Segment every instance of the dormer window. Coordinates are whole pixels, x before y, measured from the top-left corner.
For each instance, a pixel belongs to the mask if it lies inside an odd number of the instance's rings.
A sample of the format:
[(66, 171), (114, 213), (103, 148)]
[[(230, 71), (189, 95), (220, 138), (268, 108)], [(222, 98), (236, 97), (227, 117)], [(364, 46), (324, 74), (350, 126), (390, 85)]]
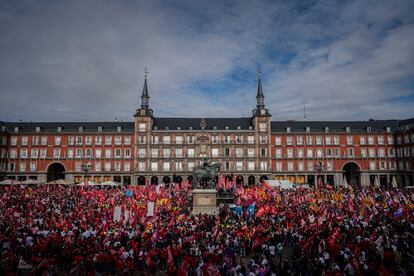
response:
[(391, 127), (386, 127), (386, 132), (389, 133), (391, 132)]
[(40, 127), (36, 127), (35, 130), (36, 133), (39, 133), (41, 128)]
[(346, 133), (350, 133), (351, 132), (351, 128), (350, 127), (346, 127), (346, 129), (345, 127)]
[(158, 126), (154, 126), (154, 130), (158, 130)]
[(117, 132), (121, 132), (122, 131), (122, 127), (120, 126), (117, 127)]
[(240, 130), (241, 130), (241, 126), (237, 126), (237, 129)]
[(228, 130), (230, 128), (227, 126), (225, 126), (225, 129)]
[(169, 129), (168, 125), (166, 128), (165, 126), (165, 130), (169, 130)]
[(19, 132), (19, 127), (14, 127), (14, 132), (17, 133)]
[(192, 130), (194, 128), (190, 126), (189, 129), (190, 130)]
[(371, 133), (372, 129), (371, 127), (366, 127), (366, 131), (369, 133)]
[(62, 132), (62, 127), (58, 126), (60, 127), (57, 127), (57, 131), (58, 133)]
[(325, 127), (324, 130), (325, 128), (325, 133), (329, 133), (329, 127)]
[(309, 133), (310, 131), (310, 127), (308, 125), (306, 128), (306, 132)]
[(286, 132), (289, 133), (291, 132), (291, 128), (290, 127), (286, 127)]
[(102, 132), (103, 127), (102, 126), (98, 126), (98, 132)]
[(78, 132), (82, 133), (83, 131), (83, 126), (81, 126), (78, 128)]
[(249, 130), (253, 130), (253, 127), (251, 126), (249, 126)]
[(1, 127), (2, 132), (5, 132), (6, 131), (6, 127), (4, 126)]
[(217, 126), (213, 126), (213, 129), (216, 130), (217, 130)]
[(177, 127), (177, 130), (181, 130), (181, 127)]

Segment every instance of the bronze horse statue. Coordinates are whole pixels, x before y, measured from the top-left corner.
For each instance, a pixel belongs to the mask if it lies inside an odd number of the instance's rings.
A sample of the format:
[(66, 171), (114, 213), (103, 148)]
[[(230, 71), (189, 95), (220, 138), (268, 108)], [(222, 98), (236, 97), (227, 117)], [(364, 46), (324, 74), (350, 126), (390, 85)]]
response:
[[(215, 163), (209, 164), (205, 159), (203, 166), (195, 169), (193, 172), (192, 177), (193, 175), (192, 187), (198, 189), (203, 187), (208, 188), (213, 188), (211, 181), (218, 173), (220, 168), (220, 163)], [(205, 185), (209, 186), (211, 187), (205, 187)], [(201, 184), (204, 183), (204, 185)]]

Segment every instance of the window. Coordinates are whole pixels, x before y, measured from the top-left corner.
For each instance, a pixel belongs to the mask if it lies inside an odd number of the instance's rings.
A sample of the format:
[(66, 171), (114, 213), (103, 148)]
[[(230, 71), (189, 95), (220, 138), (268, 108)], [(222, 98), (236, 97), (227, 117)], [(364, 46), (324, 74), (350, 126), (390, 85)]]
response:
[(322, 158), (323, 156), (323, 149), (319, 148), (318, 148), (316, 152), (317, 154), (317, 156), (318, 158)]
[(158, 156), (158, 149), (152, 149), (151, 151), (151, 155), (153, 158), (157, 158)]
[(31, 162), (30, 165), (30, 172), (35, 172), (37, 169), (37, 164), (35, 162)]
[(182, 144), (183, 141), (182, 136), (177, 136), (175, 137), (176, 143), (177, 144)]
[(308, 158), (312, 158), (313, 156), (313, 149), (307, 149), (307, 156)]
[(90, 136), (86, 136), (85, 139), (85, 145), (92, 145), (92, 137)]
[(254, 171), (255, 169), (254, 162), (248, 162), (248, 170), (250, 171)]
[[(44, 159), (45, 158), (47, 157), (47, 149), (41, 149), (40, 154), (40, 158)], [(73, 158), (73, 150), (69, 150), (72, 151), (72, 156), (69, 158)], [(68, 153), (69, 155), (69, 151), (68, 149)]]
[(292, 140), (293, 142), (292, 136), (286, 136), (286, 145), (292, 145), (293, 144)]
[(92, 150), (90, 149), (85, 149), (85, 157), (88, 158), (92, 158)]
[(346, 133), (350, 133), (351, 132), (351, 128), (349, 127), (344, 128), (346, 129)]
[(375, 157), (375, 149), (374, 148), (370, 148), (369, 151), (369, 157)]
[(340, 157), (340, 149), (339, 148), (335, 148), (334, 151), (334, 156), (336, 157)]
[[(141, 171), (145, 171), (146, 170), (146, 166), (145, 162), (139, 162), (138, 165), (138, 170)], [(156, 162), (155, 164), (157, 164)]]
[(170, 136), (163, 136), (163, 144), (170, 144)]
[(371, 161), (369, 164), (370, 171), (371, 170), (373, 171), (376, 170), (376, 162), (375, 161)]
[(95, 171), (100, 172), (101, 170), (101, 162), (95, 162), (94, 166), (95, 164)]
[(241, 148), (236, 148), (236, 157), (243, 157), (243, 149)]
[(82, 133), (83, 131), (83, 127), (81, 126), (79, 127), (78, 128), (78, 132)]
[(138, 155), (139, 159), (141, 157), (146, 157), (146, 149), (144, 148), (139, 148), (138, 151)]
[(395, 149), (393, 148), (389, 148), (388, 151), (388, 156), (390, 157), (394, 157), (395, 155)]
[(38, 158), (38, 149), (31, 149), (31, 158), (33, 159)]
[(309, 171), (313, 171), (313, 169), (314, 167), (312, 162), (308, 162), (307, 165), (307, 170)]
[(60, 148), (54, 148), (53, 154), (54, 158), (60, 158), (61, 151)]
[(230, 170), (230, 162), (225, 162), (225, 170), (228, 171)]
[[(115, 136), (115, 145), (121, 145), (121, 136)], [(145, 140), (144, 138), (144, 142), (145, 144)]]
[(296, 139), (297, 140), (296, 144), (299, 145), (303, 145), (303, 136), (297, 136)]
[(371, 127), (366, 127), (367, 132), (370, 133), (371, 133), (372, 129)]
[(259, 123), (259, 131), (261, 132), (265, 132), (266, 130), (266, 123)]
[(280, 171), (279, 172), (283, 170), (283, 166), (282, 162), (276, 162), (276, 171)]
[(236, 136), (236, 143), (239, 144), (243, 142), (243, 138), (240, 134)]
[(122, 127), (120, 126), (117, 127), (117, 132), (121, 132), (122, 131)]
[(327, 169), (328, 171), (332, 171), (333, 169), (333, 162), (331, 161), (327, 161)]
[(61, 144), (61, 136), (55, 136), (54, 138), (54, 142), (55, 146), (60, 146)]
[(290, 127), (286, 127), (286, 132), (289, 133), (291, 132), (291, 128)]
[(288, 164), (288, 171), (293, 171), (294, 169), (294, 163), (291, 161), (289, 161)]
[(212, 142), (213, 144), (217, 144), (218, 142), (218, 137), (219, 136), (216, 135), (212, 136)]
[(28, 144), (28, 137), (27, 136), (23, 136), (22, 139), (21, 143), (23, 146), (27, 146)]
[(396, 162), (394, 161), (390, 161), (389, 164), (390, 169), (392, 170), (396, 169)]
[(194, 157), (194, 149), (193, 148), (189, 148), (188, 151), (188, 157)]
[(158, 144), (159, 139), (158, 136), (154, 135), (151, 137), (151, 143), (154, 144)]
[(98, 126), (98, 132), (102, 132), (103, 127), (102, 126)]
[(102, 136), (96, 136), (95, 139), (95, 145), (102, 145)]
[(380, 170), (386, 170), (386, 162), (384, 161), (380, 161)]
[(11, 146), (16, 146), (17, 144), (17, 138), (18, 137), (14, 136), (12, 137), (11, 138)]
[(329, 127), (324, 127), (325, 133), (329, 133)]
[(182, 162), (179, 161), (175, 163), (175, 170), (179, 172), (183, 170), (183, 166)]
[(275, 157), (278, 158), (282, 158), (282, 149), (278, 148), (277, 148), (275, 153)]
[(82, 158), (82, 149), (76, 149), (76, 158)]
[(267, 142), (267, 136), (260, 136), (260, 143), (262, 144), (266, 144)]
[(188, 162), (188, 170), (191, 171), (193, 170), (194, 166), (194, 162)]
[(304, 149), (297, 149), (297, 154), (298, 158), (303, 158), (304, 156)]
[(354, 155), (354, 149), (352, 148), (348, 148), (347, 151), (347, 156), (349, 157), (353, 157)]
[(325, 139), (325, 144), (328, 145), (332, 145), (332, 137), (330, 136), (326, 136)]
[(383, 145), (384, 143), (384, 137), (383, 136), (379, 136), (377, 137), (378, 143), (378, 145)]
[(146, 142), (146, 138), (145, 140), (146, 137), (142, 135), (141, 135), (139, 136), (138, 137), (138, 144), (145, 144)]
[(131, 145), (131, 136), (124, 136), (124, 145)]
[(224, 142), (225, 144), (229, 144), (230, 142), (230, 136), (229, 135), (225, 135), (224, 138)]
[(366, 140), (365, 136), (360, 136), (360, 145), (365, 145), (366, 144)]
[(267, 156), (267, 152), (265, 148), (263, 148), (259, 151), (261, 152), (261, 157), (266, 157)]
[(170, 169), (170, 162), (163, 162), (163, 170), (165, 171), (169, 171)]
[(163, 157), (165, 158), (169, 158), (170, 156), (170, 149), (163, 149)]
[(288, 149), (287, 150), (287, 157), (289, 158), (293, 158), (293, 150), (294, 149), (290, 148)]
[(115, 162), (114, 166), (114, 170), (118, 172), (121, 170), (121, 163), (119, 162)]
[(374, 137), (372, 136), (368, 136), (368, 143), (369, 145), (373, 145), (374, 143)]
[(146, 124), (144, 123), (139, 123), (139, 131), (141, 132), (145, 132), (146, 130)]
[(385, 157), (385, 149), (383, 148), (379, 148), (378, 151), (378, 156), (381, 157)]
[(311, 136), (306, 136), (306, 144), (309, 145), (313, 145), (313, 137)]
[(248, 157), (254, 157), (254, 148), (248, 148), (248, 152), (246, 153), (248, 153)]
[(310, 131), (310, 127), (308, 125), (305, 129), (308, 134)]
[(353, 145), (353, 137), (351, 136), (347, 136), (346, 139), (347, 145)]
[(340, 137), (338, 136), (334, 136), (334, 145), (339, 145), (340, 143)]
[(327, 148), (326, 151), (326, 157), (332, 157), (332, 149), (331, 148)]
[(21, 172), (25, 172), (26, 170), (26, 163), (24, 162), (20, 162), (20, 169), (19, 167), (20, 171)]
[(39, 136), (33, 136), (32, 139), (32, 145), (36, 145), (35, 146), (39, 145)]
[(129, 149), (124, 149), (124, 158), (128, 159), (131, 158), (131, 150)]
[(367, 158), (367, 152), (366, 148), (362, 148), (360, 149), (361, 153), (361, 157), (365, 158), (366, 156)]
[(304, 164), (301, 160), (299, 163), (298, 161), (298, 171), (303, 171), (304, 169)]
[(219, 155), (219, 149), (217, 148), (212, 148), (212, 157), (218, 157)]
[(316, 136), (316, 145), (322, 145), (322, 136)]
[(17, 133), (19, 132), (19, 127), (14, 127), (14, 132)]
[(193, 142), (193, 136), (187, 136), (187, 142), (188, 144), (192, 144)]
[(10, 149), (10, 158), (13, 159), (17, 158), (17, 150), (15, 149)]
[(393, 136), (389, 136), (387, 137), (388, 143), (388, 145), (393, 145), (393, 140), (394, 142)]
[(260, 168), (262, 171), (266, 171), (267, 169), (267, 162), (265, 161), (261, 161), (260, 164)]
[(83, 140), (82, 142), (83, 139), (82, 136), (77, 136), (76, 139), (76, 145), (82, 145)]
[(21, 149), (20, 152), (20, 158), (27, 158), (28, 157), (27, 154), (28, 156), (27, 150), (28, 149)]
[(238, 171), (242, 171), (243, 169), (243, 163), (238, 161), (237, 163), (236, 161), (236, 170)]
[(112, 143), (112, 136), (105, 136), (105, 145), (111, 145)]
[(95, 149), (95, 158), (101, 158), (101, 153), (102, 153), (101, 149)]
[(248, 144), (254, 144), (254, 136), (248, 136)]
[(119, 149), (115, 149), (115, 158), (121, 158), (121, 149), (117, 148)]
[(105, 167), (104, 168), (106, 172), (112, 171), (111, 170), (111, 163), (109, 162), (105, 162)]
[(276, 136), (275, 139), (275, 145), (281, 145), (281, 137), (280, 136)]
[(105, 158), (111, 158), (112, 156), (112, 150), (110, 149), (105, 149)]

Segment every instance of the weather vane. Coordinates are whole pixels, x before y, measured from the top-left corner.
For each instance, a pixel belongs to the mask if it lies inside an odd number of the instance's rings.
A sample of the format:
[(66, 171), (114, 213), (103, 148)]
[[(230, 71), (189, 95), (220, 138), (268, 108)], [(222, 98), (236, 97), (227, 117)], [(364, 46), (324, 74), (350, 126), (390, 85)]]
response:
[(258, 65), (258, 69), (257, 73), (258, 79), (261, 79), (261, 68), (259, 63)]
[(147, 78), (148, 74), (148, 67), (145, 67), (144, 70), (145, 78)]

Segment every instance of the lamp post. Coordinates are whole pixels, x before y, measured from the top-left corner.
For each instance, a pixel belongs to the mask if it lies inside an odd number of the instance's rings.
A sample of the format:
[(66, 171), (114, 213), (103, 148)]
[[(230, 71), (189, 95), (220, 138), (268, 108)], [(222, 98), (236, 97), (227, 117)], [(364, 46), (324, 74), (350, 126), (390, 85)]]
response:
[(85, 184), (86, 184), (88, 173), (89, 172), (91, 168), (90, 169), (90, 165), (87, 161), (82, 167), (82, 169), (84, 173), (84, 180)]
[(317, 179), (316, 187), (319, 188), (319, 177), (323, 177), (320, 175), (323, 171), (323, 164), (320, 160), (316, 165), (316, 171), (318, 172)]

